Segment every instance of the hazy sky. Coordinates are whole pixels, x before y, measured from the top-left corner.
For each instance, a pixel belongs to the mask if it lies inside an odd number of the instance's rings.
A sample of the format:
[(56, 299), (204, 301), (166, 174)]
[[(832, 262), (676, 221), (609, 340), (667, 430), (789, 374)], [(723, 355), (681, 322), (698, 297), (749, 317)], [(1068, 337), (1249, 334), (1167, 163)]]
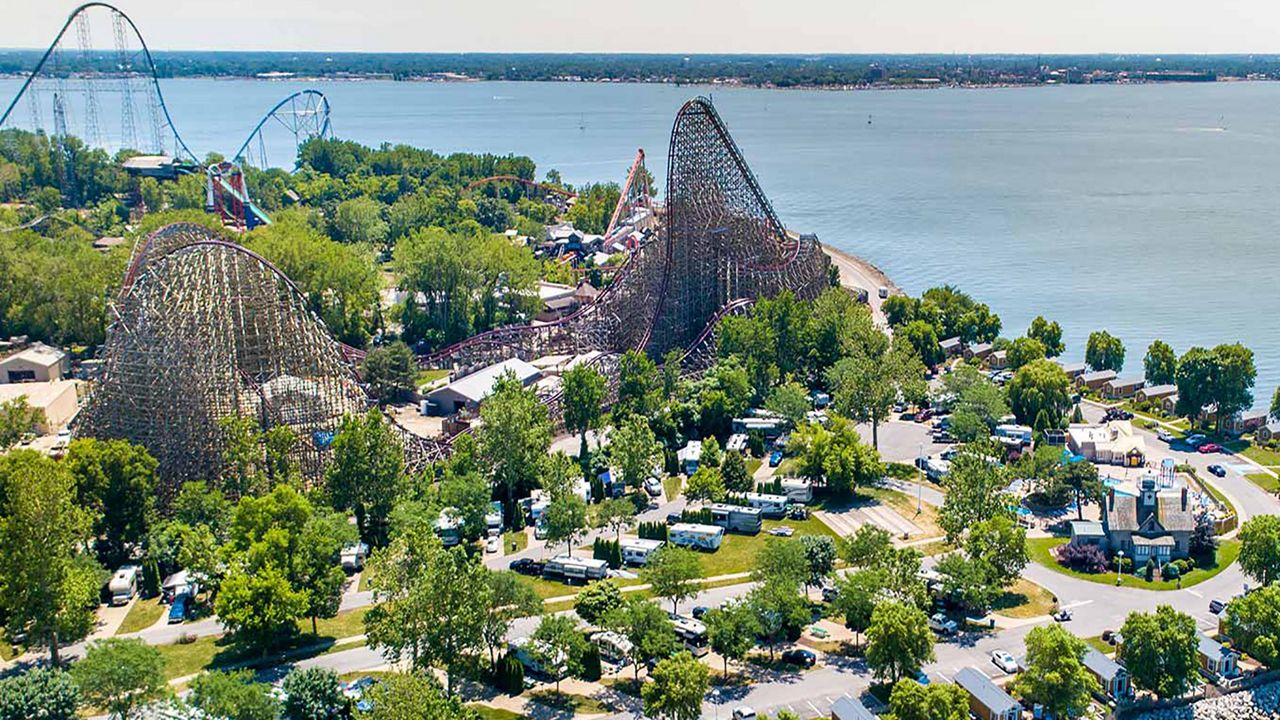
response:
[[(1126, 53), (1280, 52), (1280, 0), (840, 0), (510, 0), (158, 0), (119, 0), (118, 5), (137, 23), (148, 44), (158, 49), (233, 49), (391, 51), (630, 52), (917, 52)], [(1, 0), (0, 47), (44, 47), (76, 3), (69, 0)]]

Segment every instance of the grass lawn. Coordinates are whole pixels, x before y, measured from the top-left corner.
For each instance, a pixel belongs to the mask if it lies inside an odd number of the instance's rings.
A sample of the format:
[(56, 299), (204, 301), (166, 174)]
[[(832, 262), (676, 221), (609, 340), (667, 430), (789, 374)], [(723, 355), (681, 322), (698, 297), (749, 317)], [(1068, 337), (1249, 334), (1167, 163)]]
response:
[(430, 383), (442, 378), (447, 377), (449, 373), (449, 369), (426, 369), (419, 371), (416, 377), (416, 385), (419, 386)]
[[(527, 548), (528, 542), (528, 534), (523, 531), (518, 532), (510, 531), (503, 535), (503, 546), (509, 553), (520, 552)], [(516, 547), (514, 551), (510, 550), (514, 541)]]
[(1105, 655), (1109, 655), (1114, 651), (1114, 647), (1103, 640), (1101, 636), (1094, 636), (1082, 638), (1086, 643)]
[(763, 463), (762, 459), (751, 457), (747, 457), (745, 461), (745, 467), (748, 475), (754, 477), (755, 472), (758, 470)]
[(998, 598), (992, 607), (994, 613), (1013, 618), (1027, 618), (1038, 617), (1050, 614), (1056, 610), (1057, 603), (1052, 593), (1040, 586), (1025, 579), (1019, 579)]
[(703, 577), (712, 577), (749, 571), (754, 567), (756, 557), (770, 537), (769, 529), (785, 525), (794, 529), (793, 538), (803, 535), (825, 535), (835, 538), (837, 534), (815, 517), (811, 516), (805, 520), (763, 520), (763, 530), (756, 535), (725, 534), (721, 547), (718, 551), (711, 553), (699, 553), (699, 559), (703, 572)]
[(167, 609), (159, 603), (159, 597), (150, 599), (139, 599), (133, 604), (116, 634), (123, 634), (141, 631), (150, 627), (155, 624)]
[(311, 635), (311, 624), (310, 619), (305, 619), (298, 622), (299, 629), (303, 634), (300, 644), (308, 644), (330, 638), (337, 640), (364, 634), (363, 618), (369, 608), (363, 607), (340, 612), (333, 618), (320, 618), (317, 622), (318, 637)]
[(796, 457), (789, 457), (783, 459), (779, 465), (774, 470), (775, 477), (786, 477), (799, 475), (799, 470), (800, 460)]
[(1246, 476), (1249, 480), (1262, 489), (1268, 492), (1273, 492), (1280, 491), (1280, 480), (1264, 473), (1253, 473)]
[(1280, 451), (1271, 450), (1251, 444), (1247, 445), (1240, 453), (1260, 464), (1271, 466), (1280, 466)]
[[(1033, 538), (1027, 540), (1028, 552), (1032, 560), (1059, 573), (1102, 584), (1114, 584), (1116, 575), (1112, 571), (1094, 574), (1079, 572), (1058, 564), (1052, 553), (1053, 549), (1067, 542), (1067, 538)], [(1240, 545), (1236, 540), (1220, 541), (1215, 564), (1211, 567), (1198, 567), (1183, 576), (1181, 587), (1186, 588), (1204, 581), (1216, 575), (1234, 562), (1239, 555)], [(1168, 580), (1149, 582), (1139, 576), (1126, 574), (1121, 576), (1121, 585), (1128, 587), (1162, 591), (1179, 589), (1176, 580)]]
[(530, 698), (542, 704), (555, 709), (567, 711), (573, 714), (604, 714), (612, 712), (612, 708), (591, 697), (570, 693), (558, 693), (553, 689), (537, 690), (530, 694)]
[(518, 720), (523, 716), (508, 710), (500, 708), (496, 708), (480, 703), (472, 703), (467, 706), (476, 712), (482, 720)]
[(933, 537), (945, 534), (938, 524), (938, 515), (937, 508), (925, 503), (920, 504), (921, 511), (917, 513), (917, 499), (901, 491), (877, 487), (859, 487), (857, 491), (858, 495), (872, 499), (893, 510), (920, 528), (924, 537)]
[(914, 546), (919, 551), (925, 556), (928, 557), (937, 555), (952, 551), (956, 548), (949, 544), (944, 539), (940, 539)]
[(683, 482), (683, 476), (678, 474), (666, 477), (663, 481), (664, 494), (669, 503), (679, 497)]

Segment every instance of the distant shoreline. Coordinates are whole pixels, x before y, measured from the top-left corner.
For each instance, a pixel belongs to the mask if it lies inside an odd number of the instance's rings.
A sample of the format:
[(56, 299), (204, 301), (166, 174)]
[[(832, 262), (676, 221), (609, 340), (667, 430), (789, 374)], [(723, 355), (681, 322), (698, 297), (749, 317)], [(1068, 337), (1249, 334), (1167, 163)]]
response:
[(869, 261), (823, 243), (822, 248), (835, 262), (838, 268), (843, 264), (850, 266), (865, 277), (878, 283), (877, 287), (864, 288), (851, 282), (849, 278), (845, 277), (845, 273), (841, 273), (841, 285), (848, 288), (860, 288), (865, 290), (870, 294), (876, 294), (879, 287), (888, 288), (890, 295), (902, 294), (902, 291), (885, 272)]

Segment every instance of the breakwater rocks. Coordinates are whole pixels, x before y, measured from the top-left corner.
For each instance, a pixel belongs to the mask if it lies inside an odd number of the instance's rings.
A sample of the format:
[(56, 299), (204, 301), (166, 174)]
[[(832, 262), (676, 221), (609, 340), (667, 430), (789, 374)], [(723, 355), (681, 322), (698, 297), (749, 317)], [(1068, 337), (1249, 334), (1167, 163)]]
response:
[(1155, 710), (1133, 716), (1133, 720), (1275, 720), (1280, 718), (1280, 682), (1274, 682), (1251, 689), (1216, 698), (1200, 701), (1187, 706)]

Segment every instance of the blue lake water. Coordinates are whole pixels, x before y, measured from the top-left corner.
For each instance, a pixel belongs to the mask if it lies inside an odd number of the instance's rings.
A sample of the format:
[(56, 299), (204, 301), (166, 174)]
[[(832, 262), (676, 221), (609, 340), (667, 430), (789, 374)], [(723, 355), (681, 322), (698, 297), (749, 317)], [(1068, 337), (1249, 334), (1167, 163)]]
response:
[[(1163, 338), (1181, 352), (1191, 345), (1243, 341), (1257, 353), (1259, 405), (1280, 381), (1280, 322), (1276, 314), (1280, 255), (1280, 84), (1263, 83), (1053, 87), (1020, 89), (851, 92), (758, 90), (625, 84), (332, 82), (315, 84), (333, 104), (333, 127), (339, 136), (368, 143), (401, 142), (435, 149), (527, 154), (544, 170), (555, 167), (568, 182), (621, 179), (637, 147), (646, 148), (650, 170), (663, 182), (671, 120), (683, 100), (708, 91), (785, 224), (875, 263), (913, 295), (934, 284), (954, 283), (988, 304), (1004, 319), (1005, 335), (1019, 335), (1037, 313), (1063, 323), (1069, 359), (1081, 359), (1086, 334), (1102, 327), (1125, 340), (1130, 372), (1141, 373), (1141, 357), (1152, 338)], [(303, 83), (168, 79), (161, 83), (177, 127), (195, 153), (235, 151), (263, 111)], [(268, 156), (283, 165), (291, 160), (290, 138), (278, 133), (269, 139)], [(10, 98), (18, 82), (0, 79), (0, 97)], [(104, 128), (119, 120), (104, 111)]]

